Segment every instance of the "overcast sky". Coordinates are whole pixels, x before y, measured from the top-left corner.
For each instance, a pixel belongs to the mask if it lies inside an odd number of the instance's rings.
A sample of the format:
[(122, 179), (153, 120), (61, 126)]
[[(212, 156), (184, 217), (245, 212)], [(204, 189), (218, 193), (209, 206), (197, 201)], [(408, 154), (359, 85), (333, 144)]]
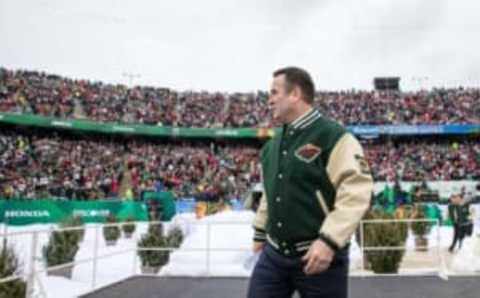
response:
[(327, 1), (301, 0), (291, 1), (271, 0), (171, 1), (149, 0), (0, 0), (0, 67), (41, 70), (74, 78), (83, 78), (115, 83), (130, 83), (125, 73), (134, 74), (133, 83), (184, 89), (216, 91), (248, 91), (268, 88), (272, 71), (279, 67), (293, 65), (304, 67), (312, 73), (318, 89), (371, 89), (373, 76), (400, 76), (402, 89), (447, 85), (480, 85), (480, 1), (404, 0), (398, 1), (376, 0)]

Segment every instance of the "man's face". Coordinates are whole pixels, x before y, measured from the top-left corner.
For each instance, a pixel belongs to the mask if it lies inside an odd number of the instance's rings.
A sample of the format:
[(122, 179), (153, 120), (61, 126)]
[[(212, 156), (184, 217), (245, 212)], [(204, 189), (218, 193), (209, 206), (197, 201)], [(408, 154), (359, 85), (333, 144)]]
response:
[(292, 104), (294, 103), (291, 90), (288, 87), (288, 85), (285, 79), (285, 75), (284, 74), (274, 77), (271, 86), (270, 95), (268, 100), (268, 104), (272, 114), (274, 122), (287, 123), (288, 119), (287, 118), (292, 108)]

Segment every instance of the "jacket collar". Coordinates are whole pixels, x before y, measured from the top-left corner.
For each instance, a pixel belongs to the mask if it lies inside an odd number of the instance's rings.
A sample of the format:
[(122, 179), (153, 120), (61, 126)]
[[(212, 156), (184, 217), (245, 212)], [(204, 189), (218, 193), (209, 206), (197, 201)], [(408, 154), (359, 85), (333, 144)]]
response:
[(296, 130), (300, 130), (305, 128), (312, 124), (313, 122), (319, 118), (320, 118), (320, 114), (316, 109), (312, 108), (310, 110), (306, 112), (288, 125), (289, 128)]

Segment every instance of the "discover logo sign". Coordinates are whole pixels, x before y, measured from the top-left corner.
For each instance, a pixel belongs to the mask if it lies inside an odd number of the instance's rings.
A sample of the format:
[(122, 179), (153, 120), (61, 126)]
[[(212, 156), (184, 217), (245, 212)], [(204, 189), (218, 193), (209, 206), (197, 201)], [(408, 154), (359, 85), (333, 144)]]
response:
[(110, 210), (106, 209), (101, 209), (99, 210), (73, 210), (73, 214), (74, 216), (87, 217), (108, 217), (110, 214)]

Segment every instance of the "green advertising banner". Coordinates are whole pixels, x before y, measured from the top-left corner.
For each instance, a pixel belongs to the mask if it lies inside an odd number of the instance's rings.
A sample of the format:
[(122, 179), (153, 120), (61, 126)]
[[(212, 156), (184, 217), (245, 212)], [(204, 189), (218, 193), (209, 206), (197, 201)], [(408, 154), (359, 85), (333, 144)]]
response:
[(35, 115), (0, 113), (0, 123), (4, 123), (20, 125), (69, 130), (86, 131), (109, 134), (121, 134), (149, 136), (168, 137), (193, 138), (226, 138), (230, 139), (261, 138), (271, 138), (275, 133), (275, 129), (269, 128), (190, 128), (131, 124), (109, 123), (103, 123), (86, 120), (78, 120), (54, 118)]
[(15, 201), (9, 200), (11, 201), (2, 201), (2, 214), (0, 217), (4, 223), (15, 225), (22, 225), (42, 223), (48, 223), (59, 222), (65, 219), (70, 210), (65, 210), (65, 206), (63, 206), (57, 202), (40, 201), (25, 201), (21, 200)]
[(71, 216), (80, 216), (84, 223), (93, 223), (104, 222), (109, 215), (114, 215), (119, 221), (123, 221), (129, 217), (131, 217), (138, 221), (148, 221), (148, 216), (146, 203), (134, 202), (106, 201), (83, 202), (85, 201), (63, 201), (41, 200), (0, 200), (0, 221), (10, 225), (22, 225), (48, 223), (58, 223), (66, 219)]

